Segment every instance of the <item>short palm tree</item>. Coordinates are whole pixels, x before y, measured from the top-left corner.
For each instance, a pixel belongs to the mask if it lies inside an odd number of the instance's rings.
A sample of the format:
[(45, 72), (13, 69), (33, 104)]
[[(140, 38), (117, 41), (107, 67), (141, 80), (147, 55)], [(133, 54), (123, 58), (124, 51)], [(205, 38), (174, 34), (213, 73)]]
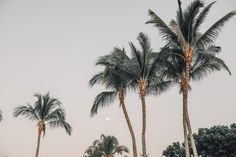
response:
[[(115, 66), (110, 65), (106, 65), (105, 70), (102, 72), (95, 75), (94, 76), (89, 82), (92, 87), (95, 84), (101, 83), (105, 85), (106, 89), (108, 89), (111, 91), (106, 91), (102, 92), (96, 96), (94, 103), (91, 110), (91, 114), (92, 116), (97, 113), (98, 109), (99, 108), (103, 107), (105, 105), (109, 105), (113, 102), (116, 97), (118, 97), (121, 106), (129, 129), (132, 141), (133, 155), (135, 157), (137, 157), (137, 150), (135, 134), (126, 108), (125, 101), (124, 102), (125, 98), (126, 91), (129, 81), (128, 79), (125, 79), (120, 76), (119, 69)], [(115, 55), (121, 55), (121, 54), (125, 55), (125, 51), (115, 47), (111, 55), (111, 56), (115, 57)], [(105, 57), (101, 57), (99, 61), (98, 60), (98, 64), (106, 63), (109, 58)]]
[(71, 135), (72, 127), (65, 120), (65, 113), (63, 109), (61, 107), (61, 102), (57, 99), (50, 97), (50, 93), (44, 94), (46, 95), (37, 94), (33, 95), (37, 98), (37, 100), (34, 104), (34, 106), (32, 106), (28, 104), (24, 106), (19, 106), (14, 109), (13, 115), (14, 117), (18, 117), (19, 115), (24, 116), (29, 119), (37, 122), (38, 132), (38, 136), (37, 147), (35, 157), (39, 157), (39, 150), (40, 144), (41, 134), (45, 135), (45, 132), (48, 125), (52, 128), (60, 127), (64, 128), (66, 132), (70, 135)]
[[(96, 140), (94, 141), (92, 146), (89, 147), (86, 151), (84, 156), (87, 157), (114, 157), (115, 154), (121, 155), (124, 153), (122, 152), (129, 153), (128, 147), (120, 145), (122, 146), (120, 146), (118, 141), (116, 137), (112, 136), (106, 136), (102, 134), (100, 138), (100, 140)], [(96, 156), (95, 154), (96, 152)]]
[(102, 157), (103, 155), (103, 154), (100, 150), (98, 146), (97, 148), (97, 142), (100, 142), (97, 140), (95, 140), (91, 146), (89, 146), (85, 152), (85, 153), (83, 157)]
[[(183, 100), (183, 110), (184, 130), (187, 130), (189, 132), (191, 143), (193, 150), (194, 157), (198, 157), (197, 151), (193, 137), (188, 112), (188, 96), (190, 75), (191, 63), (194, 57), (198, 52), (202, 50), (206, 50), (210, 47), (214, 46), (213, 44), (219, 33), (219, 32), (226, 22), (230, 20), (236, 13), (235, 11), (230, 12), (223, 17), (215, 23), (204, 33), (200, 33), (199, 29), (201, 25), (204, 21), (212, 6), (216, 2), (213, 2), (206, 6), (201, 0), (194, 0), (183, 12), (180, 0), (178, 0), (178, 7), (177, 16), (176, 20), (171, 21), (169, 26), (159, 17), (153, 12), (154, 11), (149, 10), (149, 14), (152, 18), (146, 23), (150, 23), (159, 29), (163, 37), (167, 42), (166, 47), (173, 49), (181, 49), (182, 54), (177, 55), (183, 59), (183, 65), (182, 63), (184, 69), (180, 76), (182, 80)], [(189, 153), (185, 155), (188, 157)]]

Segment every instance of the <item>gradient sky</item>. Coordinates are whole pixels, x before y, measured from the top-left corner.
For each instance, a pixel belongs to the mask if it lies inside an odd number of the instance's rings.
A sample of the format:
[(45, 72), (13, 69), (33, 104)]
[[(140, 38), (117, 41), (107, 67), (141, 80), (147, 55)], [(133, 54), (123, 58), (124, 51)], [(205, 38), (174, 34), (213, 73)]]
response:
[[(4, 119), (0, 124), (0, 157), (31, 157), (35, 154), (37, 134), (36, 124), (24, 118), (12, 118), (12, 112), (14, 107), (28, 103), (33, 104), (36, 100), (33, 96), (34, 92), (45, 93), (50, 91), (51, 95), (57, 98), (62, 102), (67, 114), (67, 120), (73, 127), (72, 136), (68, 136), (63, 129), (48, 129), (41, 144), (40, 157), (75, 157), (82, 156), (86, 148), (103, 133), (116, 136), (121, 144), (128, 146), (131, 150), (131, 138), (122, 113), (117, 101), (100, 111), (97, 116), (90, 118), (90, 109), (95, 96), (104, 89), (100, 86), (95, 86), (92, 90), (87, 84), (92, 75), (102, 69), (94, 66), (97, 57), (108, 54), (115, 46), (125, 47), (129, 51), (128, 42), (132, 41), (137, 44), (136, 37), (140, 31), (147, 33), (151, 39), (153, 49), (158, 50), (163, 44), (156, 28), (144, 24), (149, 18), (146, 11), (150, 8), (155, 11), (164, 21), (169, 22), (175, 15), (177, 7), (177, 0), (137, 0), (27, 0), (0, 0), (0, 107), (4, 115)], [(223, 29), (216, 43), (221, 46), (223, 51), (221, 55), (233, 73), (231, 77), (224, 71), (211, 74), (205, 79), (192, 84), (193, 90), (190, 95), (190, 116), (194, 133), (200, 127), (208, 127), (219, 124), (227, 125), (236, 122), (236, 105), (235, 94), (236, 70), (235, 35), (236, 18), (234, 17)], [(182, 120), (182, 99), (176, 86), (158, 97), (147, 97), (147, 151), (150, 156), (159, 157), (165, 147), (175, 141), (183, 141)], [(138, 143), (138, 152), (141, 153), (141, 105), (136, 93), (130, 93), (126, 101), (129, 113), (135, 129)], [(212, 23), (230, 11), (236, 9), (236, 0), (218, 0), (202, 27), (203, 32)], [(184, 4), (188, 4), (190, 0), (182, 0)], [(213, 1), (207, 0), (207, 4)], [(110, 120), (106, 121), (107, 116)]]

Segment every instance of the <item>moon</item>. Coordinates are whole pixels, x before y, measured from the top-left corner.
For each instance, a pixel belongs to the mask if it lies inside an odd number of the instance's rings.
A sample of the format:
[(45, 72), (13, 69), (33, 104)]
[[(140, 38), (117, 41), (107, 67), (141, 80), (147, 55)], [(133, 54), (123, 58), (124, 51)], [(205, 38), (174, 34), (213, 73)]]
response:
[(106, 121), (109, 121), (111, 119), (108, 117), (106, 117)]

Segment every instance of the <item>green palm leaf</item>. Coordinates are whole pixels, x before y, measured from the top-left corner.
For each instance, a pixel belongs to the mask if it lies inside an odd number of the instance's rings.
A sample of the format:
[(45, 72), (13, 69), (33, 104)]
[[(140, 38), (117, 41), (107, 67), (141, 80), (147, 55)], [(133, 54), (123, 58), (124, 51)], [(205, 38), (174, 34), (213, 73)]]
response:
[(116, 96), (117, 92), (113, 91), (109, 92), (102, 92), (95, 97), (95, 100), (90, 112), (91, 112), (91, 116), (96, 115), (94, 114), (98, 114), (97, 113), (98, 108), (101, 108), (105, 106), (111, 104), (109, 103), (113, 102)]
[(227, 21), (229, 21), (236, 13), (236, 11), (232, 11), (230, 12), (223, 17), (210, 27), (202, 36), (198, 39), (194, 48), (200, 47), (204, 47), (208, 45), (208, 44), (212, 44), (217, 37), (221, 29)]

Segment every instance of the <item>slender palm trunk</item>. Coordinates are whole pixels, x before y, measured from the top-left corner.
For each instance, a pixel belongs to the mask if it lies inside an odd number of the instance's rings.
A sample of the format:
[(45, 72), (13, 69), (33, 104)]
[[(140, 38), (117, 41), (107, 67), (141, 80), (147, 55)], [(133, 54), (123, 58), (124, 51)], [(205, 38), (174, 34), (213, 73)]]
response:
[(146, 135), (145, 137), (146, 133), (146, 110), (145, 95), (145, 82), (143, 79), (140, 83), (140, 87), (139, 85), (140, 90), (140, 94), (142, 106), (142, 155), (143, 157), (147, 157), (146, 148)]
[(39, 151), (40, 143), (41, 135), (41, 131), (39, 127), (38, 132), (38, 137), (37, 146), (36, 153), (35, 157), (38, 157), (39, 155)]
[[(188, 135), (186, 121), (186, 115), (185, 117), (186, 114), (185, 107), (183, 107), (183, 122), (184, 136), (184, 141), (185, 153), (185, 157), (190, 157), (189, 147), (188, 140)], [(184, 99), (184, 96), (183, 97)]]
[(190, 138), (190, 140), (193, 152), (194, 157), (198, 157), (198, 155), (195, 143), (192, 132), (188, 110), (188, 91), (189, 91), (188, 89), (190, 70), (191, 52), (192, 54), (191, 49), (187, 49), (186, 54), (186, 59), (185, 57), (186, 61), (185, 78), (184, 86), (183, 91), (183, 102), (184, 112), (184, 116), (186, 119), (186, 123)]
[(136, 157), (137, 157), (137, 149), (135, 135), (130, 121), (126, 107), (124, 101), (124, 95), (122, 91), (120, 94), (119, 92), (119, 97), (123, 112), (128, 126), (131, 136), (132, 140), (133, 156)]

